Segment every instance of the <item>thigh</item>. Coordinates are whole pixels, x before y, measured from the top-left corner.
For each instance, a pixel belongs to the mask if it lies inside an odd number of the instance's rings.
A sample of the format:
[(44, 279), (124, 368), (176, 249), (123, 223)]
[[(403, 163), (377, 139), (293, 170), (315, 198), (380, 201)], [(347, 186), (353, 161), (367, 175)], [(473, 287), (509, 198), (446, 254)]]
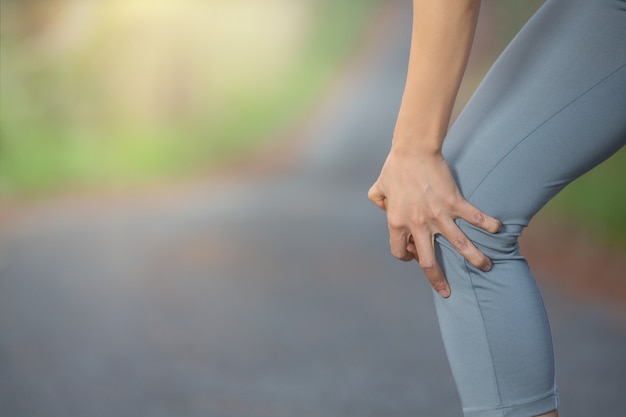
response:
[(555, 0), (547, 2), (511, 43), (494, 65), (450, 131), (444, 143), (444, 153), (465, 197), (484, 211), (506, 223), (524, 225), (551, 198), (570, 182), (601, 162), (626, 143), (626, 2), (619, 0)]

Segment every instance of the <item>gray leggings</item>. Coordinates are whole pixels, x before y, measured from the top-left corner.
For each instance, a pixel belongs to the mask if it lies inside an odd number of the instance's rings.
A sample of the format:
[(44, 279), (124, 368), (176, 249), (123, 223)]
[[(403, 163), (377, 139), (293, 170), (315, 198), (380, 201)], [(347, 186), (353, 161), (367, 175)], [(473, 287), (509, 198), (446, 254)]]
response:
[(493, 269), (486, 273), (472, 266), (441, 236), (436, 237), (437, 255), (453, 291), (447, 300), (435, 295), (437, 312), (446, 350), (466, 417), (529, 417), (553, 411), (558, 405), (551, 334), (542, 299), (525, 259), (520, 255), (517, 239), (534, 214), (567, 184), (607, 158), (626, 144), (626, 0), (548, 0), (511, 43), (496, 62), (450, 131), (444, 143), (444, 154), (463, 194), (471, 203), (504, 223), (501, 232), (491, 235), (459, 219), (458, 224), (479, 249), (493, 260)]

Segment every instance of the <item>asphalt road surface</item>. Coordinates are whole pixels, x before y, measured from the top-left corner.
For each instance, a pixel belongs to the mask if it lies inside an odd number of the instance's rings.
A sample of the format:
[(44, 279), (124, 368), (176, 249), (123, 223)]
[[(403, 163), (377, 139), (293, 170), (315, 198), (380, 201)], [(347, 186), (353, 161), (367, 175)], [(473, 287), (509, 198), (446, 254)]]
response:
[[(437, 328), (430, 289), (416, 265), (397, 262), (388, 254), (385, 216), (366, 200), (366, 189), (375, 178), (386, 154), (401, 91), (408, 46), (408, 10), (400, 10), (372, 40), (367, 54), (356, 61), (300, 135), (302, 146), (280, 169), (229, 176), (195, 185), (164, 196), (115, 201), (99, 200), (86, 203), (65, 200), (45, 205), (4, 226), (0, 240), (0, 417), (461, 417), (460, 406)], [(547, 287), (545, 294), (555, 339), (564, 417), (622, 417), (626, 406), (626, 324), (605, 305), (573, 301)]]

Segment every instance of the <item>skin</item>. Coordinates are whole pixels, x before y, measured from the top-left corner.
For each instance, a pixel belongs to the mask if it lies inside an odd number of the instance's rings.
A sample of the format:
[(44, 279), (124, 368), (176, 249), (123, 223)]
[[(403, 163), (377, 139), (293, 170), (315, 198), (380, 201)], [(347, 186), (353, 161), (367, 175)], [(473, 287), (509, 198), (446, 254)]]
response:
[(478, 268), (487, 271), (491, 268), (491, 261), (475, 247), (453, 221), (459, 217), (494, 234), (501, 228), (500, 222), (467, 202), (461, 194), (441, 153), (442, 144), (447, 131), (453, 106), (467, 62), (476, 26), (480, 5), (478, 0), (414, 0), (412, 37), (407, 79), (399, 112), (394, 131), (391, 149), (378, 179), (369, 190), (368, 198), (387, 213), (392, 256), (404, 261), (417, 260), (428, 279), (442, 297), (450, 296), (450, 287), (435, 258), (434, 236), (442, 233), (468, 261)]
[[(465, 70), (473, 39), (480, 7), (480, 0), (413, 0), (413, 25), (407, 79), (393, 135), (391, 149), (378, 178), (368, 192), (368, 198), (387, 213), (391, 252), (394, 257), (404, 261), (416, 260), (435, 290), (443, 297), (450, 297), (450, 287), (435, 258), (434, 235), (441, 234), (473, 265), (485, 271), (491, 270), (491, 261), (475, 247), (454, 222), (458, 217), (491, 233), (497, 233), (501, 227), (500, 222), (466, 201), (460, 192), (441, 151), (443, 141), (447, 131), (454, 102)], [(558, 417), (557, 410), (537, 417)]]

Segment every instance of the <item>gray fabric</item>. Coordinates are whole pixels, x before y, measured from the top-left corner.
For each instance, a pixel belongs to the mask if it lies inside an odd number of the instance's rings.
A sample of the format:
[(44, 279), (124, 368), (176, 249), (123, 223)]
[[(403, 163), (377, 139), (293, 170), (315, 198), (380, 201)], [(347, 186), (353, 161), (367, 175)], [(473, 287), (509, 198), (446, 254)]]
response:
[(435, 294), (437, 311), (444, 342), (466, 417), (529, 417), (555, 410), (558, 405), (552, 344), (548, 321), (540, 294), (526, 262), (519, 251), (517, 240), (523, 229), (540, 208), (570, 182), (607, 158), (626, 144), (626, 2), (621, 0), (549, 0), (524, 27), (496, 62), (450, 131), (444, 143), (444, 154), (464, 196), (473, 204), (503, 222), (502, 232), (492, 235), (462, 221), (457, 222), (471, 240), (493, 261), (492, 271), (485, 273), (473, 267), (441, 236), (436, 237), (437, 255), (451, 286), (451, 296), (445, 300)]

